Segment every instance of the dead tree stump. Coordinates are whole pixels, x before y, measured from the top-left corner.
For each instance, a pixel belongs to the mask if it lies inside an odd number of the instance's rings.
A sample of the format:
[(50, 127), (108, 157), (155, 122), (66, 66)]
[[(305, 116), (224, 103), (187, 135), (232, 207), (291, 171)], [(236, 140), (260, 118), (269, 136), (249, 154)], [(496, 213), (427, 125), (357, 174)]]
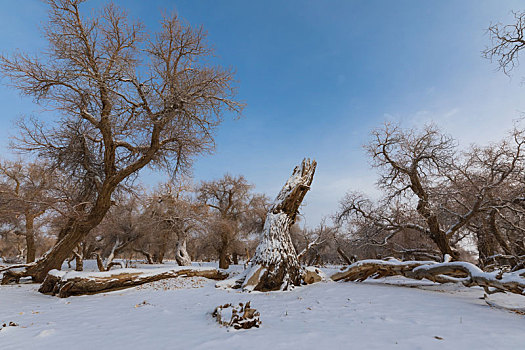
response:
[(299, 207), (311, 185), (316, 167), (316, 162), (305, 158), (301, 164), (295, 168), (291, 176), (279, 193), (268, 212), (262, 234), (262, 238), (251, 261), (242, 286), (245, 290), (271, 291), (276, 290), (286, 290), (301, 283), (301, 268), (289, 233), (290, 227), (294, 224)]

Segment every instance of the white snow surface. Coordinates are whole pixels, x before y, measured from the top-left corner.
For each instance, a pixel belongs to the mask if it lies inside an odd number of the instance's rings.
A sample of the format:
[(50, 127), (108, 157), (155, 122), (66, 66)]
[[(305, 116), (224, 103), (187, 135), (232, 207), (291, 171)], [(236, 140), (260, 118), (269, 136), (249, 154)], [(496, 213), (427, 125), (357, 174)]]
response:
[[(483, 290), (479, 288), (467, 288), (457, 284), (438, 285), (427, 281), (414, 281), (399, 277), (368, 281), (363, 283), (343, 282), (324, 282), (297, 288), (287, 292), (251, 293), (214, 288), (215, 282), (198, 277), (169, 279), (124, 290), (94, 295), (72, 297), (63, 299), (38, 293), (36, 284), (0, 286), (0, 324), (14, 322), (20, 326), (0, 328), (0, 349), (225, 349), (449, 349), (525, 349), (525, 316), (497, 307), (489, 307), (482, 298)], [(260, 313), (261, 327), (238, 331), (219, 326), (210, 314), (217, 305), (249, 301)], [(525, 297), (507, 294), (490, 295), (491, 303), (508, 308), (524, 309)], [(335, 269), (324, 270), (331, 276)]]

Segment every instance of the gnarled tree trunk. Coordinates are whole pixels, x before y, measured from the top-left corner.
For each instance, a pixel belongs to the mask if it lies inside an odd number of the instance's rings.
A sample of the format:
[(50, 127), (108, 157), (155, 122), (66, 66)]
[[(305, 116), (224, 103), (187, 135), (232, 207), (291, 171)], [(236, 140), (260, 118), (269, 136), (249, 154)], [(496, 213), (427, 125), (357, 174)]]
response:
[(299, 285), (301, 281), (301, 268), (297, 258), (297, 254), (290, 238), (290, 227), (294, 224), (299, 207), (311, 185), (316, 167), (316, 162), (305, 158), (301, 165), (297, 166), (275, 200), (268, 212), (264, 226), (261, 241), (252, 260), (242, 286), (247, 290), (269, 291), (274, 290), (285, 290), (295, 285)]
[(230, 264), (230, 260), (228, 255), (229, 241), (229, 233), (223, 231), (222, 233), (221, 231), (221, 241), (219, 249), (219, 268), (224, 269), (228, 269)]
[(42, 282), (50, 270), (55, 269), (60, 270), (62, 264), (71, 254), (78, 245), (87, 235), (90, 231), (100, 223), (109, 209), (111, 204), (111, 195), (116, 185), (107, 187), (105, 192), (101, 193), (86, 218), (74, 218), (70, 219), (65, 227), (60, 232), (58, 241), (51, 250), (35, 262), (28, 264), (23, 271), (5, 271), (3, 277), (1, 284), (6, 284), (17, 281), (22, 277), (32, 277), (34, 282)]
[(332, 275), (331, 279), (335, 281), (363, 281), (369, 278), (379, 278), (397, 275), (420, 280), (425, 278), (434, 282), (443, 283), (461, 283), (467, 287), (476, 286), (483, 287), (486, 293), (490, 294), (498, 292), (508, 292), (525, 295), (525, 272), (522, 270), (505, 273), (503, 271), (485, 272), (473, 264), (466, 262), (449, 262), (437, 263), (433, 261), (401, 261), (394, 259), (388, 260), (364, 260), (358, 261), (343, 270)]
[(191, 264), (191, 260), (186, 248), (186, 237), (184, 236), (185, 237), (180, 237), (176, 244), (175, 254), (175, 258), (179, 266), (190, 266)]

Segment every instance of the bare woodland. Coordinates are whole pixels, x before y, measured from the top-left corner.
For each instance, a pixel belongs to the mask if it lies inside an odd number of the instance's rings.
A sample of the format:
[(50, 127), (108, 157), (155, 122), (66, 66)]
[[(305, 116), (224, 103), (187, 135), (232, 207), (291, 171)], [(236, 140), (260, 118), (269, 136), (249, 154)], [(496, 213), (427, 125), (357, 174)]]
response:
[[(229, 264), (245, 264), (245, 272), (217, 284), (221, 287), (263, 291), (285, 290), (325, 278), (306, 265), (342, 264), (348, 266), (331, 279), (359, 281), (371, 277), (400, 275), (411, 278), (482, 286), (489, 293), (501, 291), (525, 294), (525, 130), (518, 124), (497, 143), (460, 148), (457, 141), (431, 124), (421, 129), (405, 129), (390, 123), (372, 131), (366, 151), (378, 176), (382, 197), (374, 200), (361, 193), (350, 191), (341, 199), (339, 211), (313, 229), (301, 226), (300, 206), (314, 182), (317, 163), (306, 158), (296, 167), (272, 203), (266, 195), (255, 192), (254, 187), (243, 175), (225, 174), (222, 178), (192, 183), (191, 174), (192, 160), (214, 149), (214, 131), (225, 117), (239, 116), (245, 105), (237, 99), (234, 71), (211, 63), (214, 54), (203, 29), (189, 25), (175, 15), (162, 17), (160, 31), (152, 34), (139, 22), (132, 22), (122, 10), (110, 4), (89, 18), (82, 13), (82, 0), (48, 0), (50, 19), (43, 32), (50, 47), (38, 56), (19, 53), (0, 57), (0, 70), (11, 86), (57, 116), (54, 125), (32, 117), (19, 120), (19, 135), (12, 146), (28, 160), (38, 156), (38, 161), (3, 161), (0, 165), (0, 258), (10, 266), (0, 267), (4, 283), (15, 283), (25, 277), (42, 284), (41, 291), (62, 297), (111, 290), (182, 275), (226, 279)], [(507, 73), (512, 70), (525, 43), (523, 36), (525, 13), (516, 13), (516, 24), (490, 26), (492, 45), (483, 53)], [(146, 167), (169, 174), (170, 180), (151, 191), (141, 188), (139, 172)], [(174, 259), (181, 268), (146, 272), (127, 269), (132, 261), (142, 260), (149, 264), (161, 264), (167, 259)], [(85, 259), (96, 259), (99, 272), (84, 278), (57, 271), (66, 263), (81, 272)], [(218, 261), (218, 269), (199, 269), (191, 266), (193, 261)]]

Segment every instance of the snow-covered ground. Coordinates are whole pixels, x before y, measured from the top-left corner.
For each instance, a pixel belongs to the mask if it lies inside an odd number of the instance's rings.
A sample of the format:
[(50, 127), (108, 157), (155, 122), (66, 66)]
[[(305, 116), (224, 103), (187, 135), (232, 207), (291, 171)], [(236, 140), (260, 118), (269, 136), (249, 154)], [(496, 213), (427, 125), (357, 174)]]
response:
[[(525, 316), (505, 310), (488, 306), (482, 298), (483, 290), (476, 288), (465, 288), (454, 285), (434, 285), (429, 282), (413, 281), (397, 278), (362, 283), (334, 282), (320, 283), (295, 289), (290, 292), (246, 293), (216, 289), (213, 281), (200, 278), (167, 280), (124, 290), (101, 294), (62, 299), (37, 293), (38, 285), (30, 284), (0, 286), (0, 328), (3, 323), (15, 322), (19, 326), (3, 327), (0, 331), (0, 349), (270, 349), (525, 349)], [(237, 331), (218, 326), (211, 314), (215, 307), (221, 304), (248, 301), (261, 313), (261, 328)], [(499, 305), (525, 309), (525, 297), (513, 295), (499, 295), (489, 297)]]

